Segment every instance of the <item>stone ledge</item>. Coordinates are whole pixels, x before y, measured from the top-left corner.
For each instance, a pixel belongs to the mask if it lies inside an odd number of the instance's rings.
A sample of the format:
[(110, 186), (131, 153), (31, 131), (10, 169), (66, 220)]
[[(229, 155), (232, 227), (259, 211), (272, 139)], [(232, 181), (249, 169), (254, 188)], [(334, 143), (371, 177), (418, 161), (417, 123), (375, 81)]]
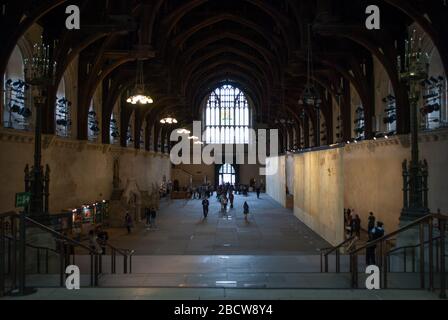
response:
[[(157, 152), (131, 148), (125, 148), (115, 145), (110, 145), (94, 143), (87, 141), (74, 140), (53, 135), (42, 135), (42, 147), (44, 150), (48, 149), (57, 148), (72, 149), (80, 152), (84, 150), (89, 150), (101, 152), (105, 154), (107, 153), (122, 154), (132, 154), (136, 156), (152, 157), (169, 158), (169, 154), (164, 154)], [(34, 144), (34, 133), (24, 131), (0, 128), (0, 142), (20, 144)]]

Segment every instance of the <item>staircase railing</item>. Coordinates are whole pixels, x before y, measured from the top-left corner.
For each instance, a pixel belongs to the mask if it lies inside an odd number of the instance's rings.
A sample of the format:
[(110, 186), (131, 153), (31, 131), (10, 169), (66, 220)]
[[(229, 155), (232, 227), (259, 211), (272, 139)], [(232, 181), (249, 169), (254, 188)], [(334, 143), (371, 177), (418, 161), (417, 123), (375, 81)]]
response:
[(108, 244), (107, 247), (110, 249), (111, 253), (111, 274), (116, 274), (117, 272), (117, 254), (121, 255), (123, 259), (123, 273), (126, 274), (132, 274), (132, 262), (133, 256), (136, 252), (134, 250), (124, 249), (119, 249), (112, 246)]
[[(35, 250), (36, 256), (36, 274), (49, 274), (49, 267), (50, 253), (59, 254), (59, 252), (53, 249), (46, 247), (39, 246), (33, 245), (29, 243), (26, 243), (26, 247)], [(6, 260), (10, 261), (12, 254), (11, 248), (14, 238), (10, 236), (4, 236), (6, 243), (7, 251), (6, 256), (9, 258)], [(11, 271), (11, 264), (7, 263), (5, 268), (8, 275)], [(44, 268), (42, 272), (42, 262), (44, 263)], [(42, 253), (44, 253), (44, 257), (43, 262), (42, 259)], [(20, 242), (20, 239), (15, 241)]]
[[(369, 242), (365, 245), (350, 252), (351, 278), (351, 288), (358, 288), (359, 284), (358, 273), (358, 262), (359, 254), (365, 251), (369, 248), (377, 249), (376, 255), (378, 258), (378, 266), (381, 272), (381, 288), (386, 289), (388, 288), (389, 257), (387, 248), (387, 240), (393, 239), (407, 231), (415, 228), (419, 228), (419, 241), (415, 248), (418, 248), (419, 254), (418, 256), (419, 260), (420, 289), (425, 289), (426, 285), (426, 265), (425, 260), (426, 253), (425, 246), (428, 245), (428, 257), (429, 289), (434, 290), (434, 254), (438, 256), (436, 270), (439, 270), (440, 278), (440, 298), (446, 299), (446, 267), (445, 263), (446, 253), (445, 249), (446, 233), (446, 225), (448, 216), (439, 214), (429, 214), (390, 234), (384, 236), (374, 241)], [(437, 220), (440, 233), (440, 237), (438, 241), (440, 244), (434, 253), (434, 225)], [(428, 226), (428, 241), (425, 240), (425, 227)]]
[(335, 247), (325, 248), (320, 249), (320, 265), (321, 273), (325, 272), (326, 273), (330, 272), (329, 271), (329, 256), (334, 253), (335, 253), (335, 267), (336, 273), (340, 273), (341, 271), (341, 248), (345, 247), (348, 244), (356, 240), (357, 236), (354, 236), (347, 239), (343, 242)]
[[(36, 250), (37, 274), (41, 274), (41, 253), (45, 252), (45, 273), (49, 274), (49, 265), (50, 253), (57, 255), (59, 262), (57, 274), (59, 274), (59, 286), (64, 287), (65, 271), (67, 266), (76, 263), (76, 257), (75, 248), (83, 250), (90, 256), (90, 287), (97, 287), (99, 284), (99, 278), (102, 272), (103, 256), (94, 249), (66, 236), (31, 218), (22, 216), (14, 212), (0, 213), (0, 296), (17, 291), (21, 294), (25, 293), (26, 271), (26, 248)], [(55, 241), (56, 249), (38, 246), (26, 242), (25, 231), (25, 224), (39, 229), (52, 236)], [(116, 259), (117, 255), (122, 255), (124, 262), (124, 273), (132, 272), (132, 257), (134, 254), (134, 250), (128, 250), (118, 249), (113, 246), (108, 245), (111, 251), (111, 257), (112, 273), (116, 273)]]
[[(395, 248), (387, 252), (388, 266), (388, 271), (389, 273), (393, 272), (392, 268), (391, 257), (394, 256), (398, 256), (402, 258), (403, 263), (403, 267), (402, 272), (406, 273), (409, 272), (408, 267), (408, 261), (412, 262), (411, 263), (411, 267), (410, 272), (414, 273), (416, 272), (417, 252), (420, 247), (420, 244), (416, 244), (418, 245), (407, 246)], [(424, 242), (425, 247), (426, 246), (431, 244), (435, 245), (435, 252), (439, 252), (441, 237), (439, 236)], [(435, 256), (435, 271), (439, 272), (440, 265), (439, 260), (440, 257), (437, 253)], [(400, 251), (402, 251), (402, 255), (399, 255)]]
[(70, 252), (70, 247), (76, 247), (81, 248), (87, 251), (90, 256), (90, 286), (97, 287), (99, 282), (99, 276), (101, 272), (101, 268), (102, 258), (100, 254), (91, 248), (56, 231), (26, 216), (26, 221), (31, 224), (40, 229), (54, 236), (57, 243), (57, 250), (56, 250), (59, 254), (59, 264), (60, 268), (59, 272), (60, 280), (60, 286), (64, 287), (65, 268), (70, 264), (75, 262), (75, 255)]

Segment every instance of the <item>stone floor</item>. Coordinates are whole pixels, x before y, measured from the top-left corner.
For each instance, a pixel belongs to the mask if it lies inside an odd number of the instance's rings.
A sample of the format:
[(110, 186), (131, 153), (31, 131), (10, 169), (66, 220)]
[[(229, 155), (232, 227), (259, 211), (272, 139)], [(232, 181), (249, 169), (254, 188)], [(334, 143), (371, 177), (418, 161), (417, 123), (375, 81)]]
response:
[[(262, 199), (237, 197), (234, 209), (223, 214), (217, 201), (212, 198), (209, 218), (203, 221), (201, 202), (197, 200), (183, 201), (164, 201), (158, 216), (158, 229), (148, 230), (143, 223), (138, 223), (130, 236), (124, 228), (109, 230), (111, 243), (117, 247), (135, 250), (132, 275), (123, 275), (122, 259), (117, 259), (117, 275), (110, 275), (110, 256), (103, 257), (103, 273), (100, 279), (100, 289), (87, 288), (90, 280), (87, 274), (90, 269), (88, 256), (78, 256), (76, 263), (83, 273), (82, 282), (83, 289), (75, 292), (57, 288), (59, 284), (59, 275), (29, 275), (26, 280), (28, 285), (39, 289), (37, 293), (23, 299), (62, 299), (66, 300), (89, 299), (107, 300), (148, 299), (173, 300), (258, 300), (328, 300), (437, 299), (437, 295), (428, 291), (409, 290), (420, 286), (416, 275), (394, 275), (389, 278), (390, 290), (370, 291), (364, 290), (350, 290), (350, 274), (320, 274), (320, 249), (330, 245), (298, 220), (291, 211), (283, 208), (265, 194)], [(245, 221), (241, 211), (245, 200), (251, 206), (250, 222)], [(348, 261), (342, 257), (342, 270), (348, 271)], [(360, 283), (364, 282), (361, 256), (360, 261)], [(330, 257), (330, 270), (334, 264), (334, 257)]]
[[(229, 211), (224, 214), (220, 212), (220, 204), (212, 198), (208, 220), (202, 220), (202, 211), (201, 200), (180, 200), (164, 202), (157, 218), (158, 230), (147, 230), (142, 223), (137, 224), (131, 235), (127, 235), (125, 229), (110, 229), (110, 243), (120, 248), (136, 250), (136, 255), (284, 255), (317, 254), (319, 248), (329, 247), (329, 244), (302, 223), (294, 216), (292, 211), (282, 207), (265, 194), (259, 199), (252, 195), (247, 198), (240, 196), (236, 196), (235, 209)], [(249, 222), (245, 221), (242, 213), (244, 201), (248, 201), (251, 211)]]

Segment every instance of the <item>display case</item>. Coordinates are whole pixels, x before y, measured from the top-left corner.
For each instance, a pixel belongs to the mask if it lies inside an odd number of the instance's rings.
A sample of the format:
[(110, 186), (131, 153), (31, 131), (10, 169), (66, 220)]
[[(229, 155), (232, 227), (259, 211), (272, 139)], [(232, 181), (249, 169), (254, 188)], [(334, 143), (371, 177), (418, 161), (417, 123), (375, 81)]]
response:
[(105, 200), (89, 205), (85, 205), (80, 208), (70, 210), (72, 217), (72, 228), (79, 229), (83, 234), (87, 234), (90, 230), (94, 229), (97, 225), (108, 226), (109, 224), (109, 202)]

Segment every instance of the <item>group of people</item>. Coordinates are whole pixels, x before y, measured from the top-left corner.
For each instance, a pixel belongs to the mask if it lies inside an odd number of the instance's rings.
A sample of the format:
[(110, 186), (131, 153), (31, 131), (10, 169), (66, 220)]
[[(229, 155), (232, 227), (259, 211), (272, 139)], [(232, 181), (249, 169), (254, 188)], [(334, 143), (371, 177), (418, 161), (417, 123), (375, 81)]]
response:
[[(155, 229), (157, 228), (156, 221), (157, 216), (157, 212), (156, 208), (152, 207), (150, 208), (146, 208), (144, 209), (144, 213), (146, 221), (146, 225), (147, 229)], [(125, 225), (128, 235), (132, 233), (132, 229), (134, 226), (133, 220), (131, 215), (129, 211), (127, 211), (125, 217), (125, 222), (124, 220)]]
[[(344, 218), (346, 229), (350, 237), (356, 236), (359, 240), (361, 237), (361, 229), (362, 227), (361, 220), (358, 214), (356, 214), (354, 209), (345, 209), (344, 212)], [(384, 223), (380, 221), (376, 221), (376, 218), (373, 212), (370, 212), (369, 214), (367, 226), (368, 239), (367, 244), (372, 243), (381, 238), (385, 235)], [(366, 265), (376, 265), (376, 245), (374, 244), (366, 248)]]
[(344, 220), (346, 228), (346, 230), (348, 233), (350, 237), (357, 236), (359, 239), (361, 236), (361, 220), (358, 214), (356, 214), (354, 209), (345, 209), (344, 212)]
[[(227, 207), (230, 202), (230, 209), (234, 209), (234, 204), (235, 196), (233, 192), (234, 191), (230, 191), (227, 197), (227, 193), (221, 193), (218, 197), (218, 201), (220, 202), (221, 206), (221, 212), (227, 212)], [(210, 203), (209, 198), (207, 198), (202, 201), (203, 213), (204, 221), (208, 218)], [(243, 206), (243, 211), (245, 218), (246, 221), (248, 221), (249, 210), (249, 206), (247, 202), (248, 201), (246, 201)]]
[(212, 187), (210, 183), (209, 183), (198, 186), (200, 187), (189, 188), (189, 193), (191, 194), (191, 198), (199, 200), (209, 198), (214, 194), (214, 187)]
[(157, 212), (156, 208), (152, 207), (150, 208), (145, 208), (146, 227), (147, 227), (148, 230), (157, 228), (156, 221), (157, 216)]

